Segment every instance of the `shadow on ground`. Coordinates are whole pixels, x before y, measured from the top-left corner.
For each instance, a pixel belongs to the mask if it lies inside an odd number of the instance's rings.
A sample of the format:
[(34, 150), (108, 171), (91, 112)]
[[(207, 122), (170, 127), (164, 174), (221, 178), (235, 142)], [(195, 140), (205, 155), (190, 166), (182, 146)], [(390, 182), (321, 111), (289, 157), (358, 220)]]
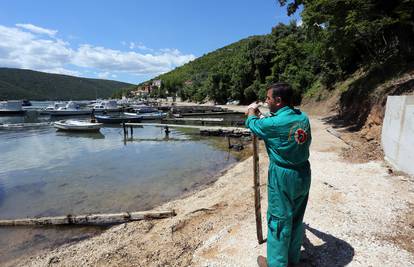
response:
[(324, 123), (330, 125), (333, 129), (343, 128), (350, 132), (356, 132), (360, 130), (361, 128), (360, 126), (355, 123), (348, 120), (343, 119), (340, 115), (331, 115), (333, 116), (328, 116), (321, 119)]
[[(303, 254), (304, 258), (303, 262), (303, 266), (309, 267), (313, 266), (324, 267), (338, 267), (347, 266), (352, 260), (355, 254), (354, 249), (350, 244), (344, 241), (329, 234), (324, 233), (305, 224), (304, 226), (306, 230), (305, 233), (303, 245), (305, 249)], [(324, 243), (320, 245), (313, 245), (310, 241), (306, 235), (307, 231), (311, 233), (321, 240)]]

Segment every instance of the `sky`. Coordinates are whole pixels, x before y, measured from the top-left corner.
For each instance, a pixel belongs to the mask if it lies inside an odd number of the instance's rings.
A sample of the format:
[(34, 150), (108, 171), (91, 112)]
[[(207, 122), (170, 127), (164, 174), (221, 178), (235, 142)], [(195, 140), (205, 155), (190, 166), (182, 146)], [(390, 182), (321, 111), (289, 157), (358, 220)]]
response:
[(272, 27), (281, 22), (286, 23), (299, 17), (287, 17), (286, 7), (280, 7), (277, 0), (263, 0), (259, 1), (245, 0), (122, 0), (117, 1), (101, 0), (72, 0), (68, 1), (46, 0), (0, 0), (0, 67), (22, 68), (54, 73), (73, 75), (83, 77), (117, 80), (136, 84), (171, 70), (207, 53), (252, 35), (269, 34)]

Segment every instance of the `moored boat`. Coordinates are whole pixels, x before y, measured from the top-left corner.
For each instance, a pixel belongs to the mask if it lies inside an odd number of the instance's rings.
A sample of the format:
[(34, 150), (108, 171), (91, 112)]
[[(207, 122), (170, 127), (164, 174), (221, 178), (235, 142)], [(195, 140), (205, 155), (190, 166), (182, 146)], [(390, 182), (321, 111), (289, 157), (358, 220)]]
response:
[(92, 113), (92, 110), (88, 109), (81, 109), (79, 104), (78, 104), (74, 102), (70, 101), (63, 107), (59, 107), (52, 109), (47, 108), (40, 114), (48, 114), (52, 116), (69, 116), (84, 115), (88, 115)]
[(0, 115), (17, 114), (21, 114), (25, 113), (25, 110), (23, 110), (22, 105), (22, 101), (18, 100), (9, 100), (7, 101), (0, 101)]
[(85, 131), (89, 132), (94, 131), (99, 131), (102, 125), (102, 123), (95, 123), (87, 121), (71, 120), (60, 120), (62, 121), (58, 121), (54, 122), (54, 127), (58, 129), (58, 130), (71, 131)]
[(132, 106), (135, 112), (136, 110), (136, 112), (141, 114), (144, 113), (155, 113), (160, 111), (156, 108), (148, 106), (140, 105), (142, 106)]
[(108, 124), (112, 124), (129, 123), (127, 122), (132, 123), (141, 122), (141, 118), (135, 114), (129, 115), (123, 114), (119, 114), (121, 115), (95, 115), (95, 119), (100, 123)]
[(102, 101), (97, 103), (92, 106), (92, 109), (96, 112), (113, 112), (120, 111), (122, 108), (118, 106), (117, 101), (115, 100), (105, 100), (107, 101)]
[(123, 114), (130, 116), (136, 116), (141, 119), (144, 120), (154, 120), (163, 119), (167, 117), (167, 113), (162, 112), (144, 113), (130, 113), (126, 112)]

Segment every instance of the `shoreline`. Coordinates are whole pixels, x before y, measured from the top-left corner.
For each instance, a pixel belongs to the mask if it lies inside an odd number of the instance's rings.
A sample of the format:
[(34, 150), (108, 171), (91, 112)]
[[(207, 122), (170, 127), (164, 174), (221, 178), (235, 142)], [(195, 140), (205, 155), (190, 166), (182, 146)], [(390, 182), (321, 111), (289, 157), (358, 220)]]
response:
[[(229, 183), (226, 178), (233, 176), (234, 172), (251, 162), (251, 155), (248, 158), (232, 164), (225, 169), (218, 172), (210, 182), (169, 201), (158, 206), (151, 210), (175, 209), (177, 216), (167, 219), (148, 221), (140, 221), (124, 223), (119, 225), (112, 226), (101, 233), (97, 235), (81, 241), (68, 243), (51, 250), (42, 250), (32, 256), (23, 256), (11, 261), (5, 262), (5, 266), (14, 266), (18, 265), (33, 266), (45, 266), (53, 263), (67, 265), (56, 259), (56, 256), (49, 257), (48, 255), (61, 252), (73, 246), (88, 247), (92, 247), (90, 243), (101, 242), (104, 240), (113, 240), (112, 235), (116, 235), (119, 231), (123, 231), (127, 230), (135, 232), (135, 229), (144, 230), (143, 234), (147, 233), (157, 226), (159, 226), (165, 229), (170, 229), (172, 233), (178, 232), (186, 226), (187, 217), (193, 214), (210, 214), (210, 212), (221, 209), (227, 205), (220, 202), (209, 205), (195, 205), (193, 200), (206, 199), (210, 203), (210, 199), (206, 195), (212, 192), (219, 192), (221, 185)], [(148, 265), (137, 265), (131, 264), (131, 266), (157, 266), (152, 262), (148, 262)], [(82, 264), (88, 265), (88, 259), (83, 259)], [(189, 206), (188, 203), (194, 203)], [(173, 265), (177, 267), (182, 265)], [(202, 200), (201, 202), (206, 202)], [(77, 264), (72, 265), (76, 266)]]
[[(163, 204), (157, 209), (174, 209), (177, 213), (176, 217), (164, 220), (132, 222), (114, 226), (99, 235), (86, 240), (64, 245), (50, 251), (44, 251), (30, 257), (22, 257), (6, 264), (10, 266), (161, 266), (256, 266), (256, 256), (265, 254), (267, 244), (257, 245), (253, 198), (253, 184), (252, 157), (250, 156), (226, 170), (215, 182), (178, 199)], [(410, 225), (414, 220), (414, 216), (410, 215), (410, 211), (414, 205), (414, 181), (403, 176), (390, 176), (382, 161), (371, 161), (367, 163), (349, 163), (339, 156), (347, 144), (325, 131), (328, 126), (318, 117), (312, 117), (313, 144), (311, 148), (312, 182), (310, 197), (305, 217), (306, 231), (303, 256), (307, 259), (308, 266), (369, 266), (406, 266), (414, 263), (414, 248)], [(262, 141), (259, 149), (263, 223), (265, 221), (267, 165), (268, 161)], [(262, 230), (266, 234), (266, 222)]]

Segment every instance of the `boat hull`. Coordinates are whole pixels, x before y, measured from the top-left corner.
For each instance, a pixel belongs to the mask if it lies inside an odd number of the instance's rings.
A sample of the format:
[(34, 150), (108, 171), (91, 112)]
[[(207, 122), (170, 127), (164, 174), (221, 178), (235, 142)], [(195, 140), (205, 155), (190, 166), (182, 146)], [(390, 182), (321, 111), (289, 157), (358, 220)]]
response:
[(72, 116), (85, 115), (89, 115), (93, 112), (90, 110), (81, 110), (77, 111), (61, 110), (55, 110), (53, 111), (45, 111), (41, 112), (42, 115), (59, 116)]
[(112, 109), (94, 109), (95, 114), (96, 113), (100, 113), (113, 112), (121, 112), (122, 110), (122, 108), (114, 108)]
[(58, 121), (54, 123), (54, 127), (59, 130), (64, 131), (89, 132), (95, 132), (99, 131), (102, 125), (101, 123), (92, 123), (76, 121)]
[(141, 122), (141, 118), (140, 118), (136, 116), (104, 116), (96, 115), (95, 118), (99, 123), (110, 124), (132, 123), (136, 123)]
[(167, 117), (167, 113), (155, 112), (157, 113), (142, 113), (144, 114), (136, 113), (123, 113), (126, 115), (132, 116), (136, 116), (142, 120), (158, 120), (163, 119)]
[(27, 111), (25, 110), (0, 110), (0, 115), (21, 115), (25, 113)]

